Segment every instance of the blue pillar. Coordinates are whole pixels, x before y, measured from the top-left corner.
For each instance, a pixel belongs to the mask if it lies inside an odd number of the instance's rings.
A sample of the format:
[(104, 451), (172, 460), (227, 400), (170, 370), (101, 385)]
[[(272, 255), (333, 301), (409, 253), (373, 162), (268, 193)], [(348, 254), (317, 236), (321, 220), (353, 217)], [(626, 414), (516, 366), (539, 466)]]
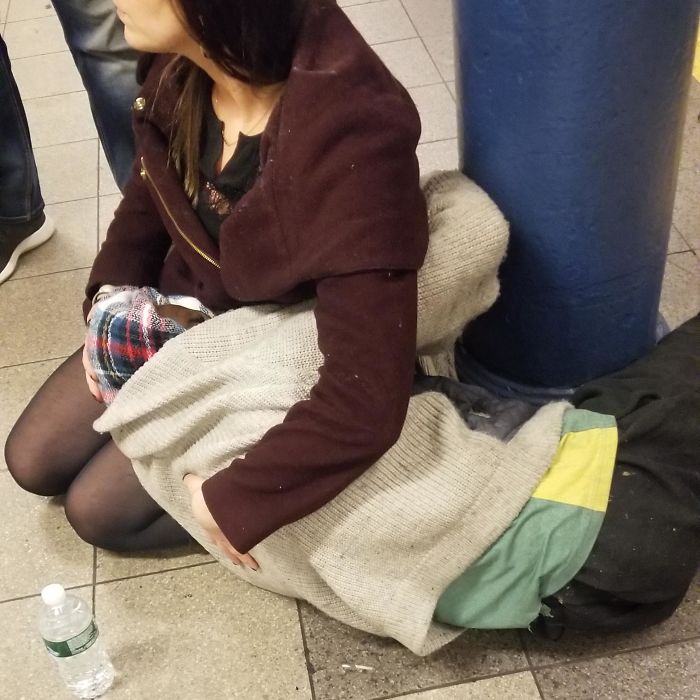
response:
[(461, 376), (473, 374), (473, 364), (503, 379), (504, 386), (512, 382), (533, 387), (570, 387), (628, 364), (653, 346), (677, 177), (682, 132), (697, 28), (699, 0), (455, 0), (462, 169), (491, 195), (512, 225), (509, 252), (501, 271), (502, 292), (493, 309), (467, 327), (457, 356)]

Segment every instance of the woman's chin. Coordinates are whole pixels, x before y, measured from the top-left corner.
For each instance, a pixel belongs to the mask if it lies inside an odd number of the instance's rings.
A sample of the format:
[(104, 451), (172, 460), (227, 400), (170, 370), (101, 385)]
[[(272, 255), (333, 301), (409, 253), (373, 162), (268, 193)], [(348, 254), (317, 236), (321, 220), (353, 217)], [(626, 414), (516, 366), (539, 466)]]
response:
[(134, 32), (129, 30), (125, 25), (124, 36), (127, 44), (133, 49), (140, 52), (157, 53), (161, 52), (158, 48), (153, 46), (151, 42), (145, 41), (143, 37)]

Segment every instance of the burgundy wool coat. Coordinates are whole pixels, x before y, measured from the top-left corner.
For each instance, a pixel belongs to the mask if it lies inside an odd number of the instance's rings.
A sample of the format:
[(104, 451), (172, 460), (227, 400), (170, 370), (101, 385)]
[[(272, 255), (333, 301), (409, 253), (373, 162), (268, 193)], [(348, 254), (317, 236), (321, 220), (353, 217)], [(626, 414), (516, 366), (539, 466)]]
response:
[(396, 442), (405, 418), (413, 378), (416, 332), (416, 273), (425, 258), (428, 236), (425, 202), (421, 192), (415, 152), (421, 125), (411, 98), (372, 51), (333, 0), (309, 0), (285, 91), (270, 117), (261, 139), (260, 168), (255, 184), (222, 223), (218, 245), (204, 230), (168, 157), (168, 142), (179, 86), (175, 80), (159, 81), (172, 56), (152, 56), (140, 96), (133, 105), (137, 156), (133, 173), (90, 275), (83, 309), (87, 314), (92, 296), (102, 284), (156, 286), (164, 293), (189, 293), (217, 312), (261, 302), (292, 303), (314, 297), (319, 346), (325, 360), (311, 397), (294, 405), (281, 424), (273, 428), (243, 457), (204, 482), (202, 494), (215, 520), (235, 548), (244, 553), (279, 528), (325, 505)]

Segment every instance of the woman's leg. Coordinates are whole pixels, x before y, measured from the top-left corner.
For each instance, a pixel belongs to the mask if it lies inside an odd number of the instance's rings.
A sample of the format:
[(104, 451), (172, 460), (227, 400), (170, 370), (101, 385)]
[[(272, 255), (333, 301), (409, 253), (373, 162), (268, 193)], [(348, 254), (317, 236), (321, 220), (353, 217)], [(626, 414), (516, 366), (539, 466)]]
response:
[(59, 366), (31, 400), (17, 421), (8, 437), (5, 449), (6, 460), (10, 473), (21, 487), (30, 492), (47, 496), (63, 494), (81, 470), (110, 439), (109, 435), (102, 435), (93, 430), (92, 423), (104, 412), (104, 406), (94, 400), (87, 388), (80, 349)]
[(127, 551), (163, 548), (182, 545), (192, 541), (187, 532), (150, 497), (140, 484), (130, 462), (110, 439), (93, 457), (72, 482), (67, 492), (65, 507), (67, 518), (80, 537), (85, 541), (103, 548), (118, 551)]
[(68, 519), (81, 537), (92, 544), (120, 550), (165, 547), (185, 543), (189, 539), (185, 531), (150, 498), (138, 481), (128, 459), (120, 453), (109, 437), (93, 431), (92, 424), (105, 408), (93, 399), (86, 386), (80, 349), (59, 367), (36, 394), (20, 417), (9, 435), (5, 448), (6, 461), (11, 475), (23, 489), (42, 495), (56, 495), (66, 493), (66, 511)]

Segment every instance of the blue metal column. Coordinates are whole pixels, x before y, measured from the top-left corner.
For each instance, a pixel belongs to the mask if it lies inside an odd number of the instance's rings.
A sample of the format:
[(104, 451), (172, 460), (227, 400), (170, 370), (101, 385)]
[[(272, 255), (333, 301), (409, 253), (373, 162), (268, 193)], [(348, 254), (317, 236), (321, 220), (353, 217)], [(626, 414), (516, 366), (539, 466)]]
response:
[(473, 378), (474, 361), (508, 385), (512, 382), (533, 387), (571, 387), (621, 367), (639, 357), (653, 345), (677, 176), (682, 132), (697, 28), (699, 0), (455, 0), (462, 169), (490, 194), (512, 225), (508, 257), (501, 270), (502, 293), (494, 308), (467, 327), (458, 354), (458, 368), (463, 378)]

